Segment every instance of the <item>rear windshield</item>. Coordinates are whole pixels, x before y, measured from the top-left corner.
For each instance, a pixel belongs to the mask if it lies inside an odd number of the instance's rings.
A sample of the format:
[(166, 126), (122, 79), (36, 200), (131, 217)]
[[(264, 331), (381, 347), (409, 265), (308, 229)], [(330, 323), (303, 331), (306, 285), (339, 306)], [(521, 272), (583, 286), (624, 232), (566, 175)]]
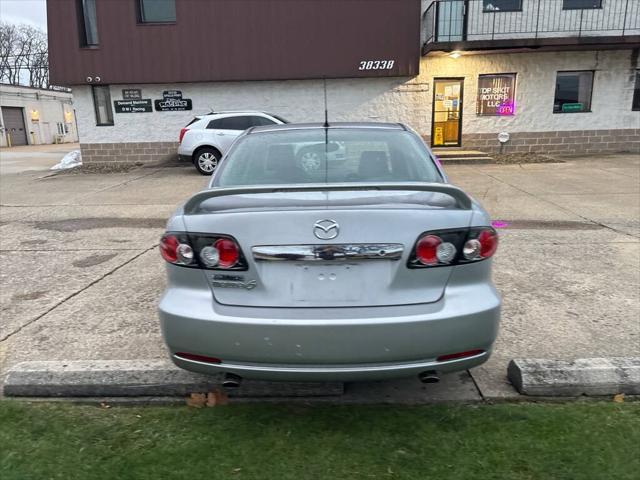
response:
[(414, 134), (401, 130), (319, 128), (256, 133), (240, 139), (222, 163), (213, 183), (216, 187), (274, 184), (339, 183), (405, 182), (441, 182), (442, 179), (425, 146)]

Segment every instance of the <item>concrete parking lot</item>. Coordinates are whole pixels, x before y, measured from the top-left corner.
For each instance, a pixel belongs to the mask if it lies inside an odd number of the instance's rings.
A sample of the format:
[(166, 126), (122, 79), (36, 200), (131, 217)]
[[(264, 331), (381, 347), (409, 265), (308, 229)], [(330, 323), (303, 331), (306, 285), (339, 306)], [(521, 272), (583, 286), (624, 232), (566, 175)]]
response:
[[(25, 360), (153, 359), (166, 357), (154, 308), (164, 285), (163, 263), (156, 248), (167, 217), (178, 203), (207, 183), (192, 167), (141, 168), (127, 173), (51, 175), (47, 168), (58, 161), (69, 147), (56, 147), (55, 154), (33, 151), (1, 150), (0, 160), (0, 380), (10, 366)], [(432, 398), (503, 398), (517, 395), (506, 379), (506, 362), (515, 357), (566, 359), (605, 356), (640, 356), (640, 158), (633, 155), (611, 155), (600, 157), (566, 158), (564, 163), (513, 165), (460, 165), (446, 168), (451, 180), (478, 198), (496, 219), (502, 221), (501, 244), (495, 260), (495, 281), (504, 298), (503, 321), (491, 361), (467, 374), (451, 376), (436, 386), (407, 383), (380, 383), (357, 387), (363, 398), (378, 400), (411, 384), (415, 402)]]

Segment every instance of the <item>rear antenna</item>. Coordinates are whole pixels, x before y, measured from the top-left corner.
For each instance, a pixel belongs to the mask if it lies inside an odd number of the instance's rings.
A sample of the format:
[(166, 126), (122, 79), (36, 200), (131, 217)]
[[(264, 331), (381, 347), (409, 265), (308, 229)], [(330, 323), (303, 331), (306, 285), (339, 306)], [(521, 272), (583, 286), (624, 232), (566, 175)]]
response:
[(328, 113), (327, 92), (327, 87), (326, 78), (323, 78), (324, 94), (324, 104), (325, 110), (324, 108), (325, 117), (325, 121), (323, 126), (324, 128), (328, 128), (329, 126), (328, 117)]

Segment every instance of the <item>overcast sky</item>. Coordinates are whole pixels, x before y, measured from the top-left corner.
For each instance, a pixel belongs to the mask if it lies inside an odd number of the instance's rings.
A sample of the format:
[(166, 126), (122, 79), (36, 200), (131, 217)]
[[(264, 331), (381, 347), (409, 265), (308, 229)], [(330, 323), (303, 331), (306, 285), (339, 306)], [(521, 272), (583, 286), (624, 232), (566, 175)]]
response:
[(0, 0), (0, 20), (11, 23), (24, 23), (39, 27), (46, 31), (47, 27), (46, 20), (46, 0)]

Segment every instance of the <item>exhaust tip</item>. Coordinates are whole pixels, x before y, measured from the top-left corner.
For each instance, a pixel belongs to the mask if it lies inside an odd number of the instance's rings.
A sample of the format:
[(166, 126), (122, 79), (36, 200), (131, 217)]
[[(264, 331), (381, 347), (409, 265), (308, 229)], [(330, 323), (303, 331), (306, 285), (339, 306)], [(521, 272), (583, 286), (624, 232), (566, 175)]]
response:
[(436, 371), (424, 371), (426, 372), (421, 372), (418, 376), (419, 380), (423, 383), (428, 384), (432, 384), (437, 383), (440, 381), (440, 377)]
[(237, 388), (241, 385), (242, 381), (242, 377), (239, 376), (234, 374), (228, 373), (226, 373), (224, 378), (222, 382), (222, 386), (225, 388)]

